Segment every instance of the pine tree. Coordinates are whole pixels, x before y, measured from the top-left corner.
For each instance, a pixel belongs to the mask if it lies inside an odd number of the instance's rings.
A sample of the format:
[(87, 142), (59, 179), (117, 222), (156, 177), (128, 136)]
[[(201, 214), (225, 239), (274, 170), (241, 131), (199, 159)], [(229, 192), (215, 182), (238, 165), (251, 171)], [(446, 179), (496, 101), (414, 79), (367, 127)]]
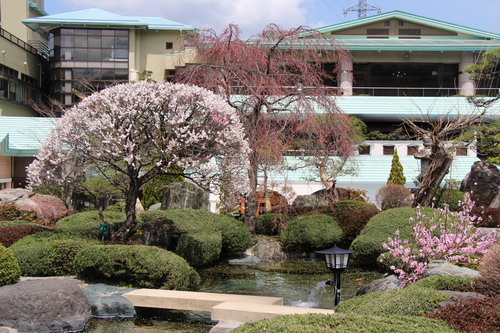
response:
[(387, 184), (394, 184), (403, 185), (403, 187), (406, 183), (406, 178), (404, 175), (403, 167), (399, 160), (399, 157), (397, 153), (397, 149), (395, 149), (391, 165), (391, 168), (389, 177), (387, 181)]

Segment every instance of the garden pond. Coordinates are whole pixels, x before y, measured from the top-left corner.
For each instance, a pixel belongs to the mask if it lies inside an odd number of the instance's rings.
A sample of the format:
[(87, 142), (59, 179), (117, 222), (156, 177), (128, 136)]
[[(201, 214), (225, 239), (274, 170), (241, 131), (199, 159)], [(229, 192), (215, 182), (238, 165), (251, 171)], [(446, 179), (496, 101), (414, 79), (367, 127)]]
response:
[[(282, 262), (272, 262), (257, 266), (245, 266), (222, 264), (210, 268), (199, 270), (202, 281), (200, 291), (249, 295), (283, 297), (285, 305), (322, 308), (329, 309), (333, 308), (334, 294), (333, 287), (325, 285), (326, 280), (332, 279), (332, 274), (325, 269), (323, 261), (315, 260), (290, 260)], [(196, 333), (208, 332), (215, 324), (210, 318), (210, 313), (206, 312), (161, 310), (152, 310), (148, 309), (146, 313), (139, 311), (135, 320), (104, 320), (94, 319), (91, 324), (90, 333), (104, 333), (108, 332), (127, 333), (191, 332)], [(348, 269), (341, 275), (342, 301), (353, 297), (360, 286), (381, 277), (381, 273)]]

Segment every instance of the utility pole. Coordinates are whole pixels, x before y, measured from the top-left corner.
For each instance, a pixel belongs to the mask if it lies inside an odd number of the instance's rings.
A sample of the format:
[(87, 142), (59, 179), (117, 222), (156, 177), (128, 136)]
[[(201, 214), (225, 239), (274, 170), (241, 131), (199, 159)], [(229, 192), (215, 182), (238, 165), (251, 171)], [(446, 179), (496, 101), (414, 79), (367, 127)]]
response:
[(350, 7), (349, 8), (344, 10), (344, 15), (351, 11), (358, 12), (358, 18), (364, 18), (367, 16), (367, 12), (370, 11), (377, 11), (377, 13), (381, 13), (381, 9), (380, 7), (376, 7), (368, 4), (366, 0), (358, 0), (358, 5)]

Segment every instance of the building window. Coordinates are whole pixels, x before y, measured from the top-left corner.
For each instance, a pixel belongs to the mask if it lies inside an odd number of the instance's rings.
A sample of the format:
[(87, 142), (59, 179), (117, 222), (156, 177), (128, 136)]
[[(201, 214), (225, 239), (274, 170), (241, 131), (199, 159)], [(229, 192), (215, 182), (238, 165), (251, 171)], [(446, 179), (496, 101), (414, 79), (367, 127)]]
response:
[(400, 40), (401, 39), (420, 39), (421, 31), (420, 29), (399, 29)]
[(166, 42), (166, 50), (172, 50), (173, 48), (173, 42)]
[(392, 155), (394, 154), (394, 150), (396, 148), (392, 145), (384, 145), (383, 148), (383, 155)]
[(360, 155), (370, 155), (370, 145), (359, 145), (358, 147), (358, 151)]
[(367, 38), (381, 38), (385, 39), (390, 37), (388, 37), (389, 33), (389, 29), (372, 28), (368, 28), (370, 29), (367, 29)]
[(174, 79), (176, 72), (176, 70), (174, 69), (165, 69), (165, 73), (164, 78), (165, 81), (172, 81)]
[(411, 156), (416, 154), (418, 152), (419, 148), (418, 146), (414, 145), (410, 146), (407, 146), (407, 155)]
[(468, 151), (466, 147), (460, 147), (462, 148), (457, 148), (456, 151), (456, 155), (459, 156), (467, 156)]

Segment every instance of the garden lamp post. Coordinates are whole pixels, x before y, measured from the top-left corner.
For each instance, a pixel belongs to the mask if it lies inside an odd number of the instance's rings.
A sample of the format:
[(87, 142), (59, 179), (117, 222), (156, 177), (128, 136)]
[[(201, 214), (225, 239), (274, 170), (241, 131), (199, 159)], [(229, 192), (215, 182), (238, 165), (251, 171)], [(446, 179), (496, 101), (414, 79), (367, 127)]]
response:
[(345, 250), (338, 247), (335, 244), (332, 248), (315, 252), (318, 254), (324, 254), (326, 267), (332, 271), (334, 275), (334, 281), (330, 280), (326, 283), (334, 286), (335, 296), (335, 307), (340, 302), (341, 292), (341, 283), (340, 276), (343, 270), (347, 269), (350, 254), (354, 253), (354, 251)]

